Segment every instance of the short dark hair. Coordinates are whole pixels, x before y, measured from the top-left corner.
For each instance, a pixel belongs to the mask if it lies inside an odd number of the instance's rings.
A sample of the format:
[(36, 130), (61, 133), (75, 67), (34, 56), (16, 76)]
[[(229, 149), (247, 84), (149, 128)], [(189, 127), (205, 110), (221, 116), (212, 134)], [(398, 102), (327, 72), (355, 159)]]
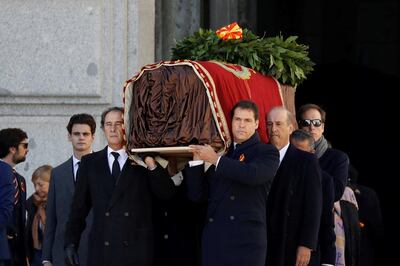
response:
[(124, 113), (124, 109), (122, 107), (118, 107), (114, 106), (116, 107), (111, 107), (107, 109), (104, 111), (103, 112), (101, 116), (101, 128), (104, 129), (105, 118), (107, 114), (113, 111), (118, 111), (122, 113), (122, 114)]
[(311, 148), (314, 148), (315, 142), (314, 138), (313, 137), (309, 132), (302, 129), (298, 129), (294, 131), (293, 131), (291, 135), (290, 136), (290, 141), (308, 141), (309, 144)]
[(236, 109), (241, 108), (239, 109), (244, 109), (253, 111), (255, 120), (259, 120), (259, 111), (258, 107), (253, 101), (249, 100), (241, 100), (235, 104), (231, 110), (231, 118), (233, 118), (234, 114)]
[(321, 119), (324, 124), (326, 120), (326, 112), (318, 105), (309, 103), (309, 104), (302, 105), (299, 109), (297, 113), (298, 115), (298, 120), (300, 120), (302, 119), (302, 115), (306, 112), (311, 109), (314, 109), (318, 111), (321, 115)]
[(82, 114), (75, 114), (72, 116), (71, 117), (67, 126), (68, 127), (66, 127), (70, 135), (72, 133), (72, 129), (73, 125), (78, 124), (85, 124), (89, 126), (91, 130), (92, 135), (95, 134), (96, 128), (96, 124), (95, 120), (92, 115), (84, 113), (80, 113)]
[(22, 130), (18, 128), (8, 128), (0, 130), (0, 158), (4, 158), (5, 157), (9, 154), (9, 150), (11, 147), (18, 148), (18, 146), (23, 140), (28, 138), (27, 133)]

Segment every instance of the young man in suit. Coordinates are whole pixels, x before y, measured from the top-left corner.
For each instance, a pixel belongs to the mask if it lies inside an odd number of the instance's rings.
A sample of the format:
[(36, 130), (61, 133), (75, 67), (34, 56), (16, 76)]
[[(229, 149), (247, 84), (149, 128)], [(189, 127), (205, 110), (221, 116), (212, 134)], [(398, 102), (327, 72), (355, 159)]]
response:
[(27, 264), (26, 258), (25, 237), (25, 232), (26, 210), (25, 206), (26, 202), (26, 179), (16, 172), (15, 167), (18, 163), (25, 161), (28, 151), (28, 136), (24, 131), (18, 128), (7, 128), (0, 131), (0, 148), (2, 151), (0, 159), (11, 166), (13, 170), (13, 178), (14, 194), (13, 199), (14, 203), (11, 223), (8, 224), (7, 233), (8, 242), (11, 253), (11, 259), (7, 262), (6, 266), (26, 266)]
[[(267, 245), (266, 218), (266, 204), (268, 184), (274, 178), (279, 162), (279, 154), (275, 147), (260, 142), (257, 131), (259, 120), (258, 108), (254, 102), (243, 100), (235, 105), (231, 112), (233, 142), (227, 154), (223, 156), (219, 156), (210, 145), (191, 145), (194, 161), (189, 162), (192, 166), (186, 168), (184, 174), (188, 187), (188, 195), (191, 200), (199, 202), (208, 202), (207, 219), (202, 238), (202, 265), (207, 266), (231, 265), (242, 266), (248, 265), (257, 266), (264, 265)], [(212, 163), (211, 167), (204, 173), (204, 162)]]
[(107, 139), (108, 145), (101, 151), (92, 153), (82, 157), (81, 163), (78, 173), (77, 183), (66, 228), (65, 245), (66, 262), (68, 266), (79, 266), (79, 259), (77, 250), (82, 232), (86, 226), (85, 220), (91, 208), (93, 210), (93, 223), (89, 238), (88, 266), (151, 266), (153, 257), (152, 196), (154, 194), (161, 198), (170, 198), (176, 190), (166, 170), (156, 164), (152, 157), (146, 157), (144, 161), (149, 169), (136, 165), (129, 159), (125, 147), (125, 142), (123, 134), (123, 108), (113, 107), (103, 111), (101, 125)]
[[(81, 157), (92, 152), (92, 144), (94, 140), (94, 136), (96, 129), (96, 123), (93, 117), (88, 114), (83, 113), (81, 114), (76, 114), (71, 117), (67, 126), (68, 138), (72, 145), (73, 154), (69, 159), (52, 170), (46, 210), (46, 227), (42, 250), (42, 258), (44, 266), (60, 266), (65, 265), (64, 244), (65, 229), (73, 194), (75, 189), (76, 175), (80, 163)], [(92, 216), (90, 215), (86, 221), (88, 226), (81, 238), (79, 247), (80, 265), (87, 266), (88, 231), (91, 225)]]
[[(15, 192), (13, 184), (13, 174), (12, 169), (10, 165), (0, 160), (0, 266), (5, 266), (5, 264), (10, 258), (10, 253), (8, 245), (7, 236), (7, 226), (11, 218), (14, 205), (14, 196)], [(5, 151), (0, 146), (0, 157), (3, 157)]]
[(266, 265), (283, 266), (295, 265), (298, 266), (307, 266), (313, 254), (313, 250), (317, 249), (319, 227), (320, 223), (322, 207), (322, 198), (321, 175), (317, 159), (314, 155), (300, 150), (289, 144), (289, 137), (293, 130), (293, 117), (291, 113), (283, 107), (276, 107), (271, 109), (267, 116), (267, 131), (270, 141), (279, 151), (281, 162), (274, 180), (268, 197), (267, 210), (268, 247)]

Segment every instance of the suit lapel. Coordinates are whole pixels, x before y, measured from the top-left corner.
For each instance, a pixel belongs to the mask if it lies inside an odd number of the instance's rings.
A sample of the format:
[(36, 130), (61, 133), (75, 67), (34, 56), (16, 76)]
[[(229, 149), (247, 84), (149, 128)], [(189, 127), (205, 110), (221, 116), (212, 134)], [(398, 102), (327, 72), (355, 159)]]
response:
[(113, 178), (111, 174), (111, 171), (109, 167), (107, 155), (107, 145), (103, 150), (99, 152), (97, 159), (96, 157), (95, 163), (98, 167), (96, 171), (97, 174), (95, 182), (99, 185), (102, 186), (104, 191), (107, 196), (107, 198), (111, 198), (114, 189), (114, 185)]
[(75, 186), (73, 170), (73, 164), (72, 155), (65, 163), (61, 172), (63, 175), (62, 180), (65, 180), (65, 185), (67, 190), (72, 194), (74, 193)]
[[(259, 143), (259, 137), (257, 131), (252, 137), (240, 145), (235, 149), (233, 143), (231, 145), (228, 152), (225, 156), (228, 158), (235, 160), (241, 160), (246, 161), (246, 153), (254, 144)], [(210, 204), (209, 213), (214, 213), (217, 208), (219, 204), (230, 190), (234, 183), (234, 181), (225, 179), (221, 181), (221, 178), (216, 178), (218, 181), (218, 183), (213, 184), (217, 186), (215, 193), (214, 191), (215, 198), (211, 199), (215, 204)]]
[[(230, 191), (234, 181), (227, 179), (222, 180), (221, 178), (212, 178), (211, 180), (216, 179), (214, 180), (219, 180), (213, 185), (217, 186), (216, 190), (214, 193), (215, 198), (210, 200), (212, 200), (214, 204), (210, 204), (209, 210), (209, 214), (212, 215), (216, 210), (220, 202), (225, 198), (226, 194)], [(244, 156), (246, 148), (250, 146), (251, 146), (253, 142), (251, 137), (247, 142), (242, 144), (235, 149), (234, 148), (233, 144), (231, 144), (231, 145), (228, 152), (225, 156), (226, 157), (235, 160), (239, 160), (241, 155), (243, 154)], [(242, 159), (245, 160), (245, 158)]]
[(123, 194), (125, 190), (129, 187), (131, 187), (130, 184), (134, 179), (135, 174), (134, 173), (134, 169), (131, 164), (132, 163), (128, 157), (123, 167), (120, 175), (118, 179), (110, 200), (108, 205), (108, 209), (111, 209), (112, 207), (115, 203)]

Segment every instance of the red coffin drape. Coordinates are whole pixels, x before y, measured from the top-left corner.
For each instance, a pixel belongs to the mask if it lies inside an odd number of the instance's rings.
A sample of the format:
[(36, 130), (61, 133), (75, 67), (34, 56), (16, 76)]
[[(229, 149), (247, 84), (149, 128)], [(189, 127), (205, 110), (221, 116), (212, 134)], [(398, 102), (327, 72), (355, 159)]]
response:
[[(126, 136), (129, 149), (136, 148), (161, 146), (188, 145), (192, 139), (203, 140), (207, 140), (216, 147), (220, 146), (222, 140), (224, 148), (228, 147), (231, 141), (230, 126), (230, 111), (236, 102), (242, 99), (250, 99), (258, 105), (260, 112), (259, 134), (263, 142), (267, 142), (265, 115), (273, 106), (282, 106), (282, 99), (278, 82), (272, 78), (263, 75), (251, 69), (236, 65), (212, 61), (202, 61), (198, 62), (185, 60), (167, 61), (144, 66), (138, 74), (126, 82), (124, 87), (125, 121)], [(167, 90), (171, 101), (187, 103), (187, 98), (196, 99), (188, 104), (180, 104), (185, 110), (177, 109), (168, 111), (157, 106), (166, 106), (161, 102), (166, 102), (165, 93), (157, 104), (157, 98), (161, 90)], [(193, 121), (186, 121), (192, 116), (187, 112), (193, 112), (200, 124), (193, 125)], [(206, 130), (212, 129), (210, 133), (199, 130), (197, 126)], [(183, 135), (179, 132), (190, 133), (194, 136)], [(206, 114), (199, 119), (199, 111)], [(170, 104), (176, 108), (177, 104)], [(205, 106), (204, 101), (209, 101)], [(158, 124), (158, 128), (153, 127)]]
[(209, 84), (214, 84), (218, 98), (224, 113), (229, 128), (230, 130), (231, 122), (230, 111), (235, 104), (237, 102), (242, 99), (248, 99), (253, 101), (258, 105), (260, 114), (259, 123), (259, 128), (258, 132), (261, 138), (264, 142), (268, 141), (266, 130), (266, 123), (265, 116), (273, 106), (282, 106), (282, 98), (279, 89), (278, 82), (271, 77), (265, 76), (251, 69), (236, 65), (228, 64), (212, 61), (201, 61), (196, 63), (201, 65), (209, 75), (213, 81)]

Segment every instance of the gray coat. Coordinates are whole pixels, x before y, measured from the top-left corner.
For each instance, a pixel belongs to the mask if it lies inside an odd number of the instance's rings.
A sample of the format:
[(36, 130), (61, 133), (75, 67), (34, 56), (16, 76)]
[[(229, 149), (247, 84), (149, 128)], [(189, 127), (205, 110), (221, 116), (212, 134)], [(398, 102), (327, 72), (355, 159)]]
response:
[[(65, 229), (75, 188), (73, 176), (73, 163), (72, 157), (52, 170), (46, 210), (46, 224), (44, 240), (42, 250), (42, 260), (51, 261), (54, 266), (61, 266), (65, 265), (64, 247)], [(80, 240), (79, 252), (80, 266), (87, 266), (88, 235), (92, 222), (92, 215), (90, 214), (86, 220), (87, 226)]]

